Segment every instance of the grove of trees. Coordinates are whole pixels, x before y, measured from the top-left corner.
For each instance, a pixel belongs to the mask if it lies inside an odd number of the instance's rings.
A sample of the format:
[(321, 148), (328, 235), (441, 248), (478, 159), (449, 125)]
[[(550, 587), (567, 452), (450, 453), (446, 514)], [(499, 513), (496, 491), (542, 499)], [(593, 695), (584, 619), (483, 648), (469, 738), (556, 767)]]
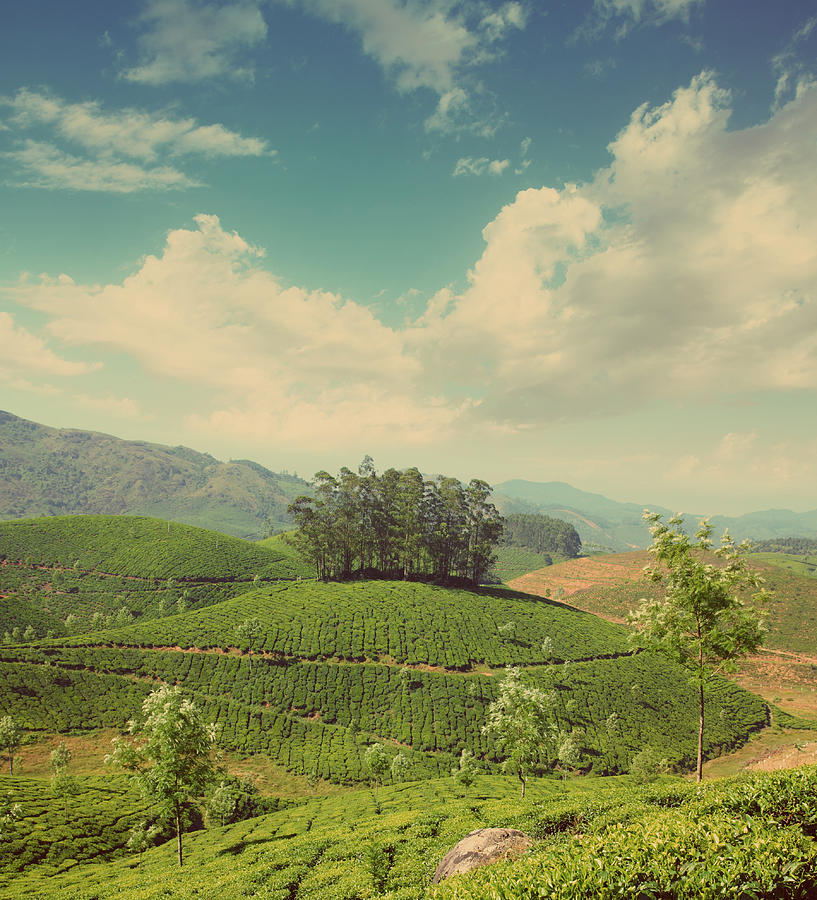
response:
[(462, 579), (477, 584), (494, 561), (494, 549), (502, 534), (502, 518), (490, 500), (491, 488), (485, 481), (474, 479), (464, 486), (458, 479), (442, 476), (426, 480), (415, 467), (401, 472), (392, 468), (378, 475), (371, 458), (366, 456), (355, 474), (344, 466), (336, 477), (322, 470), (313, 478), (314, 496), (298, 496), (289, 508), (299, 528), (294, 539), (301, 553), (315, 564), (319, 579), (343, 579), (358, 574), (406, 579), (427, 578), (443, 581)]
[(502, 542), (510, 546), (526, 547), (539, 553), (553, 553), (572, 558), (577, 557), (581, 551), (581, 540), (575, 528), (566, 521), (540, 514), (513, 513), (505, 517)]

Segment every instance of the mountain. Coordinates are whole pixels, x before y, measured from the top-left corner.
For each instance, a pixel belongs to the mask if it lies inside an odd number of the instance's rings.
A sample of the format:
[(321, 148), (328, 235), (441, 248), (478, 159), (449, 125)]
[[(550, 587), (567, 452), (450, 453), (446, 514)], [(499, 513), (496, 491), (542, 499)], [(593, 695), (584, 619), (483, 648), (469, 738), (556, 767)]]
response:
[[(602, 550), (619, 552), (647, 547), (651, 537), (641, 516), (645, 508), (667, 516), (678, 512), (656, 504), (621, 503), (596, 493), (585, 492), (563, 482), (540, 483), (521, 480), (510, 480), (494, 486), (493, 501), (504, 515), (515, 513), (543, 513), (561, 518), (574, 526), (580, 535), (585, 551)], [(712, 516), (715, 537), (728, 528), (735, 540), (760, 540), (782, 537), (817, 537), (817, 509), (801, 514), (786, 510), (767, 510), (744, 514), (738, 517)], [(693, 530), (703, 516), (689, 512), (684, 518)]]
[(224, 462), (182, 446), (172, 447), (139, 441), (127, 441), (105, 434), (74, 429), (54, 429), (0, 411), (0, 519), (80, 513), (149, 515), (213, 529), (239, 537), (257, 539), (269, 531), (290, 525), (287, 506), (296, 495), (309, 491), (307, 483), (295, 476), (272, 472), (257, 463), (246, 460)]

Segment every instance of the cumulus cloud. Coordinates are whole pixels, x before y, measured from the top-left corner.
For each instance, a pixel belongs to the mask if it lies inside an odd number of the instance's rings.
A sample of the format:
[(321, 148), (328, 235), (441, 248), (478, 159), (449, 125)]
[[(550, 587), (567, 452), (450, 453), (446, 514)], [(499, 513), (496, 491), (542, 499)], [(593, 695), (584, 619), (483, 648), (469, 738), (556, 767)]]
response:
[(510, 163), (509, 159), (499, 160), (491, 160), (486, 157), (476, 158), (466, 157), (458, 160), (452, 173), (454, 177), (465, 175), (500, 175), (509, 167)]
[[(15, 183), (28, 186), (121, 192), (154, 189), (167, 190), (193, 187), (201, 183), (168, 163), (193, 154), (209, 158), (274, 155), (264, 141), (232, 132), (220, 124), (200, 125), (192, 118), (175, 118), (130, 108), (107, 113), (98, 102), (70, 103), (53, 95), (23, 88), (14, 96), (0, 98), (0, 106), (10, 110), (8, 121), (20, 138), (19, 148), (6, 152), (6, 158), (15, 162), (21, 175)], [(51, 130), (51, 139), (46, 141), (23, 138), (26, 131), (43, 128)], [(55, 142), (71, 145), (70, 151)]]
[[(9, 298), (48, 317), (48, 336), (74, 346), (107, 346), (136, 358), (148, 372), (205, 387), (210, 398), (190, 421), (250, 435), (326, 436), (358, 443), (369, 434), (391, 442), (441, 440), (444, 435), (537, 433), (548, 424), (755, 391), (815, 391), (817, 382), (817, 184), (812, 174), (817, 135), (817, 88), (806, 89), (761, 124), (741, 130), (728, 129), (730, 95), (705, 71), (660, 106), (640, 106), (609, 145), (610, 162), (590, 183), (521, 190), (483, 230), (485, 246), (462, 291), (447, 287), (435, 293), (417, 319), (399, 330), (384, 326), (368, 308), (332, 294), (284, 285), (262, 266), (260, 250), (223, 228), (215, 216), (198, 216), (195, 228), (170, 231), (165, 247), (120, 284), (82, 286), (67, 279), (24, 282), (7, 292)], [(750, 454), (753, 438), (731, 434), (711, 456), (720, 466)], [(688, 471), (698, 463), (690, 458), (677, 464)]]
[(27, 390), (36, 390), (46, 393), (52, 393), (57, 390), (50, 385), (37, 386), (28, 380), (32, 378), (76, 376), (90, 372), (98, 368), (97, 364), (66, 360), (58, 356), (49, 348), (44, 340), (15, 323), (14, 317), (9, 313), (0, 311), (0, 381), (10, 386)]
[(469, 385), (478, 398), (473, 417), (519, 426), (625, 409), (657, 397), (701, 397), (728, 387), (734, 390), (816, 388), (817, 377), (817, 225), (811, 211), (817, 204), (817, 187), (811, 173), (817, 130), (817, 89), (804, 92), (765, 123), (742, 131), (728, 131), (729, 96), (709, 73), (702, 73), (664, 105), (639, 108), (609, 147), (613, 161), (588, 185), (522, 191), (484, 231), (485, 251), (469, 275), (469, 287), (449, 303), (444, 315), (423, 317), (411, 339), (430, 376), (453, 391)]
[(364, 432), (393, 432), (415, 441), (429, 438), (453, 418), (450, 404), (440, 398), (412, 394), (420, 373), (419, 364), (404, 353), (401, 335), (381, 324), (368, 309), (333, 294), (283, 285), (259, 263), (263, 252), (222, 227), (216, 216), (199, 215), (194, 228), (170, 231), (161, 255), (147, 257), (138, 270), (119, 284), (92, 286), (75, 284), (70, 278), (27, 280), (6, 291), (11, 300), (49, 316), (48, 334), (70, 346), (96, 345), (122, 352), (139, 361), (148, 373), (206, 388), (214, 399), (211, 408), (190, 415), (194, 426), (207, 422), (246, 435), (287, 433), (287, 441), (327, 433), (357, 441)]
[(139, 38), (140, 64), (122, 71), (122, 77), (129, 81), (152, 85), (160, 85), (173, 82), (194, 82), (224, 76), (231, 78), (252, 79), (253, 69), (242, 62), (247, 49), (261, 43), (266, 37), (267, 29), (258, 4), (251, 0), (235, 3), (207, 3), (196, 0), (148, 0), (144, 11), (137, 21), (145, 29)]

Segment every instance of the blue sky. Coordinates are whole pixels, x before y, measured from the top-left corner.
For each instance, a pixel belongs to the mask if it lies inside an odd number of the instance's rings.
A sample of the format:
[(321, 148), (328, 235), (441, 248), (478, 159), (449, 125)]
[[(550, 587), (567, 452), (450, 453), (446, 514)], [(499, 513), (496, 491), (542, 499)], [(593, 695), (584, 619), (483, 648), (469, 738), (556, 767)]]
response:
[(817, 18), (812, 3), (698, 0), (582, 0), (560, 3), (483, 0), (283, 0), (207, 3), (196, 0), (68, 4), (35, 0), (7, 15), (0, 43), (0, 376), (3, 408), (36, 421), (176, 444), (309, 474), (374, 456), (379, 467), (414, 465), (467, 478), (561, 480), (620, 499), (713, 513), (782, 506), (803, 510), (817, 507), (815, 392), (817, 385)]

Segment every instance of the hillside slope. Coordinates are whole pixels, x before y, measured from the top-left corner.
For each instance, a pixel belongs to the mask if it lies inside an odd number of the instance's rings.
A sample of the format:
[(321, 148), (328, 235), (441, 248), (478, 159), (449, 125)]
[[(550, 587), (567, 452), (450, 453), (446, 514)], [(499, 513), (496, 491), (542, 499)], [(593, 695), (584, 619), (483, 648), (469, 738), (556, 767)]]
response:
[(259, 582), (314, 576), (312, 568), (302, 563), (289, 545), (276, 538), (262, 545), (191, 526), (142, 517), (88, 515), (47, 517), (0, 523), (0, 619), (6, 632), (31, 626), (40, 638), (50, 631), (56, 635), (103, 626), (99, 618), (118, 616), (120, 623), (135, 618), (153, 618), (186, 608), (205, 606), (251, 589), (256, 578)]
[[(647, 744), (681, 766), (689, 763), (695, 745), (696, 715), (693, 689), (682, 672), (664, 659), (631, 649), (625, 629), (560, 604), (505, 589), (451, 590), (418, 583), (378, 581), (327, 584), (305, 581), (260, 585), (232, 599), (171, 616), (53, 641), (0, 648), (0, 707), (34, 731), (120, 727), (137, 712), (141, 700), (158, 683), (179, 683), (219, 726), (224, 748), (247, 753), (263, 753), (295, 773), (316, 773), (328, 781), (355, 782), (367, 777), (362, 755), (370, 741), (383, 740), (392, 755), (401, 747), (411, 750), (413, 777), (447, 774), (462, 748), (471, 750), (496, 772), (498, 761), (482, 728), (504, 664), (518, 664), (550, 695), (554, 717), (565, 734), (574, 730), (581, 745), (581, 769), (601, 773), (627, 770), (634, 755)], [(765, 703), (724, 680), (714, 686), (707, 722), (707, 751), (711, 754), (736, 745), (769, 720)]]
[(149, 515), (200, 526), (247, 538), (261, 538), (268, 529), (286, 527), (291, 521), (286, 510), (293, 497), (308, 490), (306, 483), (294, 476), (273, 473), (257, 463), (239, 459), (226, 463), (184, 447), (171, 447), (139, 441), (125, 441), (109, 435), (73, 429), (53, 429), (0, 411), (0, 519), (81, 513)]
[[(616, 622), (623, 622), (631, 609), (635, 608), (642, 597), (655, 596), (662, 588), (644, 578), (643, 569), (652, 559), (647, 551), (635, 551), (629, 553), (597, 556), (567, 561), (526, 574), (509, 582), (512, 588), (540, 596), (564, 600), (571, 605)], [(817, 655), (817, 578), (802, 575), (769, 561), (767, 553), (751, 557), (751, 566), (759, 573), (771, 595), (771, 601), (766, 612), (769, 628), (763, 646), (776, 650)]]

